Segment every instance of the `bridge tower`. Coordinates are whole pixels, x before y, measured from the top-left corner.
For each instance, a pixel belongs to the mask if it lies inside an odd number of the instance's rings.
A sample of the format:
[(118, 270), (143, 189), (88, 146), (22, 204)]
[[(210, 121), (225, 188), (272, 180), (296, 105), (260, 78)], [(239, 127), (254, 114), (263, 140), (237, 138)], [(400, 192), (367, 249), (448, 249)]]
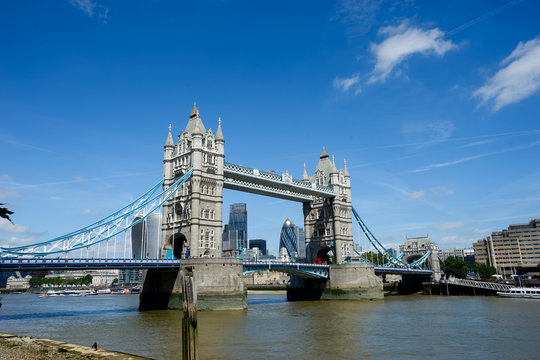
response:
[(343, 169), (336, 169), (334, 156), (331, 161), (324, 147), (313, 176), (308, 177), (304, 166), (303, 180), (317, 184), (332, 187), (336, 196), (332, 198), (317, 198), (313, 201), (303, 203), (306, 246), (306, 258), (307, 262), (313, 262), (315, 258), (328, 258), (331, 250), (334, 258), (333, 264), (343, 264), (352, 254), (354, 245), (353, 240), (351, 211), (352, 210), (350, 176), (345, 162)]
[(187, 125), (178, 137), (177, 144), (174, 144), (170, 125), (168, 136), (164, 148), (164, 190), (176, 180), (193, 167), (193, 173), (182, 189), (178, 192), (163, 205), (161, 257), (166, 257), (168, 252), (176, 258), (185, 257), (189, 250), (189, 257), (205, 257), (209, 258), (221, 256), (223, 183), (224, 147), (224, 139), (221, 128), (221, 119), (218, 120), (218, 127), (215, 134), (204, 126), (197, 107), (195, 104)]

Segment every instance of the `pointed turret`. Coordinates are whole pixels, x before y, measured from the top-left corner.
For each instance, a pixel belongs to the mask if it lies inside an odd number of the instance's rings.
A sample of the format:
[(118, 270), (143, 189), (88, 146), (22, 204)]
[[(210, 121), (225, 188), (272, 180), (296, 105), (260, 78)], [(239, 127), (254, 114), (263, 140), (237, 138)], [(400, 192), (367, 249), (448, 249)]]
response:
[(172, 128), (171, 124), (169, 124), (169, 130), (165, 145), (165, 147), (174, 147), (174, 144), (171, 132)]
[(198, 108), (196, 107), (196, 103), (194, 103), (194, 108), (191, 113), (190, 119), (186, 127), (185, 132), (186, 132), (190, 135), (195, 134), (202, 134), (206, 133), (206, 130), (204, 126), (200, 117)]
[(332, 173), (338, 172), (337, 171), (337, 169), (335, 163), (335, 157), (336, 156), (332, 155)]
[(222, 133), (221, 124), (221, 119), (219, 116), (218, 123), (218, 128), (216, 132), (216, 136), (215, 137), (216, 141), (224, 141), (224, 138)]
[(347, 167), (347, 163), (345, 158), (344, 161), (344, 174), (346, 177), (350, 177)]
[(306, 165), (304, 161), (304, 167), (302, 179), (304, 181), (309, 181), (309, 179), (306, 169)]

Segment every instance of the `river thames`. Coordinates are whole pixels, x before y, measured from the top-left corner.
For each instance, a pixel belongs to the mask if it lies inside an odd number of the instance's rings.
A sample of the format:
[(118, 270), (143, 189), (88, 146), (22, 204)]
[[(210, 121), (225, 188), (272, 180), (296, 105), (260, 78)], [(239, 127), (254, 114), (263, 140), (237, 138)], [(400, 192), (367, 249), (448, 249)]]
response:
[[(248, 311), (199, 312), (199, 350), (201, 359), (421, 359), (453, 359), (461, 357), (479, 359), (533, 359), (539, 357), (538, 337), (540, 333), (540, 301), (491, 297), (402, 296), (386, 297), (384, 301), (362, 302), (343, 301), (287, 302), (284, 294), (249, 294)], [(103, 348), (159, 359), (179, 359), (181, 355), (181, 311), (160, 311), (138, 312), (138, 295), (105, 295), (81, 297), (40, 297), (34, 294), (11, 294), (3, 296), (0, 312), (0, 332), (58, 340), (89, 346), (96, 342)]]

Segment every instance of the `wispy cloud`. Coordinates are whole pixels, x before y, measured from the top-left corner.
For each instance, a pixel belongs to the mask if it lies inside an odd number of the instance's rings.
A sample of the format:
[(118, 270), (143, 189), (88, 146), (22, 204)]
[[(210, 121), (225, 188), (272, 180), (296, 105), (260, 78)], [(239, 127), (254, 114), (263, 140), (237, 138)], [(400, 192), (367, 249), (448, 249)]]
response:
[(34, 184), (14, 184), (14, 188), (20, 189), (27, 188), (38, 188), (48, 186), (65, 185), (70, 184), (87, 182), (100, 181), (117, 178), (138, 176), (143, 175), (151, 174), (153, 172), (142, 172), (138, 173), (130, 173), (113, 175), (109, 176), (90, 178), (85, 178), (81, 176), (76, 176), (70, 180), (59, 181)]
[(13, 224), (7, 220), (2, 218), (0, 218), (0, 232), (9, 233), (24, 233), (28, 231), (28, 227), (15, 224)]
[(339, 6), (333, 19), (338, 19), (342, 21), (345, 26), (349, 37), (353, 37), (364, 34), (370, 30), (375, 23), (383, 1), (381, 0), (342, 0), (338, 6)]
[(540, 36), (524, 43), (520, 42), (510, 55), (505, 59), (501, 63), (502, 68), (483, 86), (476, 90), (473, 95), (481, 99), (481, 105), (491, 104), (493, 110), (496, 111), (507, 105), (518, 102), (535, 93), (540, 89)]
[(455, 229), (464, 227), (469, 225), (469, 223), (465, 222), (446, 222), (444, 223), (433, 224), (429, 227), (434, 230), (438, 231), (442, 231)]
[(97, 210), (91, 209), (86, 209), (81, 212), (83, 215), (87, 215), (91, 217), (96, 218), (100, 216), (101, 214), (101, 212)]
[(428, 171), (433, 169), (445, 167), (454, 165), (469, 161), (500, 154), (509, 152), (514, 151), (521, 150), (539, 145), (540, 144), (540, 140), (531, 143), (527, 145), (511, 147), (511, 148), (504, 149), (497, 151), (491, 152), (470, 156), (455, 160), (441, 163), (433, 164), (427, 166), (422, 168), (407, 171), (407, 173), (416, 173)]
[(109, 9), (106, 7), (97, 3), (97, 2), (90, 0), (71, 0), (70, 3), (75, 7), (79, 9), (85, 13), (90, 17), (96, 16), (102, 19), (105, 24), (109, 19), (108, 15)]
[(5, 182), (12, 182), (13, 180), (14, 179), (10, 176), (6, 174), (2, 174), (1, 176), (0, 174), (0, 181)]
[(496, 141), (495, 139), (488, 139), (484, 140), (473, 142), (460, 146), (462, 148), (477, 146), (487, 144), (492, 143)]
[(22, 197), (22, 194), (19, 192), (12, 190), (8, 190), (0, 189), (0, 200), (2, 200), (12, 198), (18, 198)]
[(437, 28), (424, 30), (417, 27), (412, 26), (406, 21), (397, 26), (390, 26), (379, 29), (379, 34), (387, 37), (379, 44), (371, 44), (371, 50), (376, 58), (376, 63), (373, 71), (368, 83), (373, 83), (386, 80), (396, 66), (402, 62), (408, 57), (414, 54), (419, 54), (426, 55), (435, 54), (441, 56), (457, 46), (449, 40), (443, 40), (445, 33)]
[(334, 79), (333, 86), (346, 92), (354, 85), (358, 84), (359, 82), (359, 76), (358, 74), (354, 74), (349, 78), (341, 78), (337, 77)]
[(430, 139), (430, 142), (423, 142), (431, 144), (446, 141), (452, 134), (454, 130), (454, 124), (449, 121), (432, 121), (430, 122), (405, 122), (402, 126), (402, 132), (405, 136), (426, 139)]
[(421, 190), (414, 192), (410, 194), (410, 198), (413, 199), (417, 199), (424, 196), (425, 195), (425, 191), (424, 190)]
[(11, 236), (13, 237), (5, 238), (0, 238), (0, 242), (1, 246), (7, 248), (26, 245), (34, 243), (36, 240), (35, 236), (21, 237)]
[[(477, 139), (494, 138), (501, 137), (516, 136), (538, 134), (540, 133), (540, 129), (535, 129), (531, 130), (519, 131), (512, 132), (492, 134), (480, 135), (464, 137), (449, 138), (445, 140), (454, 142), (461, 141)], [(411, 147), (415, 147), (421, 145), (427, 145), (439, 143), (441, 141), (438, 139), (434, 139), (432, 140), (393, 144), (375, 146), (358, 148), (354, 150), (364, 150), (385, 149), (396, 148)]]

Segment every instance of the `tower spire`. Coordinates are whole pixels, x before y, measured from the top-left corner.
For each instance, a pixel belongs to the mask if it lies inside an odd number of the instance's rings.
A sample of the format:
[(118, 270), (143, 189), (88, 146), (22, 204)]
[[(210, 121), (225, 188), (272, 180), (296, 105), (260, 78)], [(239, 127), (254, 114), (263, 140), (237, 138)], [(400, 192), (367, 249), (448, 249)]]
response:
[(216, 136), (215, 139), (217, 140), (224, 141), (224, 138), (222, 133), (221, 124), (221, 117), (219, 117), (218, 120), (218, 128), (216, 132)]
[(328, 153), (326, 151), (324, 145), (323, 147), (323, 151), (320, 156), (320, 160), (321, 159), (328, 157)]
[(304, 161), (304, 167), (302, 179), (304, 181), (309, 181), (309, 180), (306, 169), (306, 164)]
[(347, 168), (347, 162), (345, 158), (344, 161), (344, 175), (346, 176), (350, 176)]
[(173, 141), (171, 132), (172, 128), (171, 124), (169, 124), (169, 130), (165, 145), (166, 147), (170, 146), (174, 147), (174, 143)]

